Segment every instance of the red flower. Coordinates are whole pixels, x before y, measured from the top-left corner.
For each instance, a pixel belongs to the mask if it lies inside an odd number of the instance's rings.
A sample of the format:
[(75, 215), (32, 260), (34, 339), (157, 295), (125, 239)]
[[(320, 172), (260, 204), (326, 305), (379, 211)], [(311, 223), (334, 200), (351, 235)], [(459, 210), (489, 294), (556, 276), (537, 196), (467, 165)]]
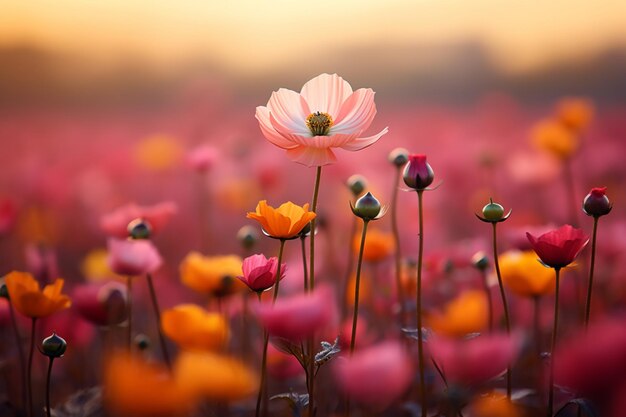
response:
[[(270, 288), (275, 284), (278, 265), (278, 257), (273, 257), (267, 258), (261, 254), (257, 254), (245, 258), (242, 265), (243, 275), (237, 277), (253, 291), (259, 292), (264, 291)], [(281, 262), (281, 272), (280, 281), (284, 278), (286, 270), (286, 264)]]
[(565, 224), (564, 226), (536, 237), (527, 232), (526, 235), (533, 249), (545, 265), (557, 269), (562, 268), (572, 263), (589, 241), (589, 237), (581, 230)]

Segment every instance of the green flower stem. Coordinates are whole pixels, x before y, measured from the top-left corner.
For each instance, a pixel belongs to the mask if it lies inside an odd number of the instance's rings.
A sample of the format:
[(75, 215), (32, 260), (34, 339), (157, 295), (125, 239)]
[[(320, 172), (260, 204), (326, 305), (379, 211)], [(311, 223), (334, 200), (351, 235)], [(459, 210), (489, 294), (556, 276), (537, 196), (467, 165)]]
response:
[(132, 277), (127, 275), (127, 319), (128, 323), (127, 328), (127, 345), (129, 354), (132, 350)]
[(276, 280), (274, 285), (273, 300), (273, 304), (275, 303), (278, 296), (279, 287), (281, 271), (281, 265), (283, 254), (285, 242), (285, 239), (280, 239), (280, 245), (278, 257), (278, 262), (276, 276)]
[(550, 366), (549, 389), (549, 396), (547, 412), (547, 417), (552, 417), (553, 410), (554, 394), (554, 359), (556, 344), (558, 327), (559, 285), (560, 272), (560, 268), (555, 268), (556, 280), (555, 298), (554, 311), (554, 318), (552, 336), (551, 345)]
[[(498, 256), (497, 243), (496, 222), (492, 222), (493, 230), (493, 249), (494, 263), (498, 280), (499, 287), (503, 305), (504, 310), (506, 330), (509, 335), (511, 331), (509, 311), (508, 305), (504, 288), (500, 270)], [(510, 363), (507, 368), (507, 397), (509, 401), (511, 399), (512, 383), (512, 371)]]
[(55, 357), (49, 357), (49, 363), (47, 372), (46, 393), (46, 409), (47, 417), (51, 417), (50, 395), (50, 387), (51, 375), (54, 358)]
[(35, 336), (36, 324), (37, 318), (33, 317), (31, 321), (31, 334), (30, 347), (28, 361), (27, 377), (28, 397), (28, 413), (29, 417), (33, 417), (33, 404), (32, 381), (32, 366), (33, 358), (35, 343)]
[(153, 307), (157, 320), (157, 330), (162, 351), (164, 359), (169, 370), (171, 371), (172, 366), (162, 329), (161, 315), (156, 294), (153, 283), (152, 276), (148, 272), (147, 277), (148, 286), (150, 291), (151, 299)]
[[(266, 369), (267, 361), (267, 354), (269, 338), (269, 334), (267, 330), (264, 330), (264, 342), (262, 358), (261, 371), (261, 379), (258, 396), (256, 406), (255, 417), (259, 417), (261, 414), (261, 406), (264, 394), (265, 394), (267, 381)], [(259, 302), (261, 302), (261, 292), (258, 292), (257, 294)]]
[[(315, 342), (314, 336), (311, 336), (308, 341), (308, 356), (309, 394), (309, 417), (314, 417), (315, 413), (315, 403), (314, 399), (315, 387), (315, 362), (314, 358), (315, 354)], [(310, 292), (314, 291), (315, 285), (315, 241), (316, 217), (311, 222), (310, 244), (309, 277), (310, 282), (309, 289)], [(315, 213), (317, 213), (317, 206), (322, 167), (318, 166), (316, 170), (316, 176), (311, 210)]]
[(422, 327), (422, 275), (423, 253), (423, 190), (417, 190), (418, 200), (418, 209), (419, 229), (418, 236), (419, 246), (418, 253), (417, 276), (416, 312), (418, 346), (419, 376), (420, 378), (421, 416), (427, 416), (427, 400), (426, 391), (425, 372), (424, 353)]
[(357, 264), (355, 289), (353, 318), (350, 347), (350, 354), (352, 355), (354, 351), (356, 342), (356, 334), (358, 317), (359, 299), (360, 281), (363, 255), (366, 237), (367, 227), (370, 221), (365, 219), (363, 221), (363, 228), (361, 236), (360, 246)]
[(28, 389), (26, 381), (27, 379), (26, 370), (26, 366), (25, 357), (17, 324), (15, 312), (13, 305), (9, 298), (9, 306), (12, 326), (14, 334), (16, 346), (18, 353), (22, 383), (22, 405), (25, 405), (27, 401), (27, 393)]
[(589, 277), (587, 295), (586, 301), (585, 318), (585, 328), (587, 328), (589, 323), (591, 306), (592, 289), (593, 283), (594, 271), (595, 263), (596, 245), (597, 229), (599, 217), (598, 216), (594, 216), (593, 232), (592, 237), (591, 257)]
[(391, 224), (395, 245), (395, 269), (396, 291), (400, 309), (400, 325), (402, 328), (406, 327), (406, 314), (403, 293), (401, 286), (401, 256), (400, 241), (397, 217), (397, 207), (398, 193), (401, 175), (402, 175), (402, 171), (401, 167), (397, 167), (396, 174), (394, 179), (391, 204), (391, 211), (390, 215), (391, 219)]
[(301, 245), (301, 253), (303, 265), (304, 288), (304, 292), (307, 293), (308, 291), (308, 267), (306, 255), (306, 247), (305, 243), (306, 235), (305, 237), (304, 235), (300, 237)]

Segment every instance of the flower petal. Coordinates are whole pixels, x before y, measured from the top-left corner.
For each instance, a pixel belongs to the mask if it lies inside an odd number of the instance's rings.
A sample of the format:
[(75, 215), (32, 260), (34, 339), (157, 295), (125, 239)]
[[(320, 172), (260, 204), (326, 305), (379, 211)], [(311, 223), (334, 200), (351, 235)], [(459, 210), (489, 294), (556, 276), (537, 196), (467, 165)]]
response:
[(293, 161), (310, 167), (327, 165), (336, 162), (336, 157), (330, 148), (318, 148), (302, 146), (299, 146), (295, 148), (287, 150), (287, 156)]
[(273, 126), (279, 133), (288, 134), (310, 135), (310, 131), (306, 125), (306, 119), (310, 113), (308, 106), (304, 98), (299, 94), (291, 90), (281, 88), (277, 92), (273, 92), (267, 105), (273, 121)]
[(372, 145), (381, 138), (385, 134), (389, 132), (387, 127), (375, 135), (369, 137), (356, 139), (340, 147), (343, 149), (350, 151), (355, 151), (360, 150)]
[(307, 82), (303, 87), (300, 93), (305, 99), (311, 112), (324, 112), (330, 114), (334, 119), (338, 115), (342, 104), (353, 92), (350, 84), (336, 74), (322, 74)]
[(258, 106), (256, 110), (255, 118), (259, 121), (259, 125), (262, 132), (266, 139), (271, 143), (281, 148), (285, 149), (289, 149), (298, 146), (275, 130), (271, 122), (270, 117), (270, 113), (268, 108), (263, 106)]
[(293, 141), (295, 143), (302, 146), (316, 148), (324, 148), (341, 147), (357, 139), (358, 135), (356, 134), (342, 134), (338, 133), (330, 136), (324, 136), (304, 137), (296, 135), (291, 135), (290, 137)]
[(359, 89), (347, 98), (342, 104), (338, 114), (330, 131), (331, 133), (345, 133), (347, 134), (361, 132), (365, 131), (370, 125), (376, 114), (376, 107), (374, 101), (374, 94), (373, 89)]

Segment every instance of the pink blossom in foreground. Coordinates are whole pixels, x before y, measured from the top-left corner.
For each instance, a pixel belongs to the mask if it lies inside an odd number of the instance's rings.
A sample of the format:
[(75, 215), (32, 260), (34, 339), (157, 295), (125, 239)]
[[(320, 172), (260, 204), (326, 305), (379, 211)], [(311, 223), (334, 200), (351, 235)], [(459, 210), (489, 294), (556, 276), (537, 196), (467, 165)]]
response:
[(178, 209), (176, 203), (168, 201), (149, 206), (140, 206), (132, 203), (117, 209), (112, 212), (101, 217), (100, 222), (101, 229), (108, 235), (113, 237), (124, 238), (128, 236), (128, 224), (133, 220), (140, 218), (148, 222), (151, 228), (152, 233), (157, 233), (170, 221), (171, 217), (177, 213)]
[(262, 326), (266, 328), (271, 335), (293, 340), (301, 340), (310, 336), (334, 322), (337, 314), (334, 302), (333, 290), (327, 286), (320, 286), (311, 294), (298, 295), (284, 298), (279, 297), (274, 305), (267, 303), (263, 303), (257, 306), (255, 310), (256, 315)]
[(94, 324), (103, 326), (120, 323), (126, 319), (126, 287), (115, 281), (105, 283), (96, 283), (80, 285), (74, 288), (72, 296), (72, 306), (78, 313), (83, 318)]
[(135, 240), (110, 238), (108, 241), (108, 249), (109, 253), (108, 262), (111, 270), (117, 274), (133, 276), (146, 274), (155, 272), (162, 264), (162, 259), (155, 246), (148, 240)]
[(272, 94), (266, 106), (257, 107), (256, 116), (263, 134), (271, 143), (287, 151), (288, 157), (294, 161), (310, 167), (327, 165), (337, 160), (332, 148), (340, 148), (350, 151), (356, 151), (370, 146), (387, 132), (387, 128), (370, 137), (361, 137), (372, 122), (376, 113), (376, 107), (374, 101), (374, 92), (370, 89), (361, 88), (354, 92), (349, 84), (336, 74), (322, 74), (305, 83), (300, 93), (282, 88)]
[(400, 397), (408, 388), (413, 378), (413, 365), (410, 358), (402, 344), (396, 341), (388, 341), (356, 352), (350, 357), (344, 357), (336, 360), (333, 367), (334, 372), (342, 389), (358, 402), (380, 408), (385, 408)]
[(429, 344), (432, 356), (442, 370), (449, 382), (453, 382), (465, 385), (475, 385), (488, 381), (506, 370), (507, 366), (515, 360), (519, 354), (521, 342), (519, 335), (508, 336), (503, 334), (496, 334), (492, 335), (483, 335), (469, 339), (455, 340), (436, 337), (429, 338)]
[[(270, 288), (275, 284), (278, 265), (278, 257), (273, 257), (267, 258), (261, 254), (255, 254), (244, 259), (242, 265), (243, 276), (238, 276), (237, 278), (249, 287), (253, 291), (259, 292), (264, 291)], [(282, 263), (280, 280), (284, 279), (287, 267), (286, 263)]]

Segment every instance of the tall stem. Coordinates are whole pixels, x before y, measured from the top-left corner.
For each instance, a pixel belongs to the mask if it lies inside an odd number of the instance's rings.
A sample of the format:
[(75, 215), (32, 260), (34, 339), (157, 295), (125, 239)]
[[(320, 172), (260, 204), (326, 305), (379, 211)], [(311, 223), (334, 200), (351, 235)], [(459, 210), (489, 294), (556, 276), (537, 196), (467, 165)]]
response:
[[(499, 264), (498, 256), (497, 243), (496, 222), (492, 222), (493, 230), (493, 251), (494, 263), (498, 280), (499, 287), (503, 305), (505, 318), (506, 329), (508, 334), (510, 335), (510, 321), (509, 310), (505, 292), (501, 275)], [(512, 382), (512, 371), (510, 363), (507, 368), (507, 397), (510, 401), (511, 398)]]
[(556, 342), (557, 338), (558, 324), (559, 288), (560, 268), (555, 268), (556, 280), (555, 300), (554, 309), (554, 318), (551, 344), (550, 367), (549, 390), (549, 396), (547, 413), (547, 417), (552, 417), (554, 397), (554, 365)]
[(16, 346), (18, 353), (20, 368), (22, 387), (22, 406), (26, 405), (27, 399), (27, 393), (28, 389), (27, 385), (26, 364), (25, 357), (17, 323), (16, 318), (15, 311), (12, 303), (9, 299), (9, 306), (12, 326), (14, 334)]
[(32, 318), (31, 323), (31, 332), (30, 347), (28, 361), (27, 379), (28, 393), (28, 404), (29, 416), (33, 417), (33, 406), (32, 383), (32, 366), (34, 350), (35, 342), (35, 336), (36, 322), (37, 318)]
[(420, 379), (421, 411), (421, 416), (427, 416), (427, 401), (425, 379), (425, 369), (423, 345), (422, 322), (422, 274), (423, 252), (423, 190), (417, 190), (418, 200), (418, 209), (419, 229), (418, 240), (419, 244), (418, 253), (417, 276), (417, 285), (416, 306), (418, 346), (419, 373)]
[[(259, 417), (261, 414), (261, 406), (263, 397), (266, 390), (267, 377), (266, 372), (267, 356), (267, 352), (269, 339), (269, 335), (268, 331), (264, 328), (264, 341), (262, 358), (261, 371), (261, 381), (258, 394), (256, 406), (255, 417)], [(259, 302), (261, 302), (261, 294), (259, 291), (258, 296)]]
[(152, 276), (148, 272), (147, 277), (148, 286), (150, 291), (151, 299), (153, 307), (157, 320), (157, 330), (164, 359), (169, 370), (173, 369), (172, 368), (171, 362), (167, 348), (165, 338), (162, 329), (160, 308), (159, 307), (156, 294), (153, 283)]
[(301, 253), (303, 265), (304, 291), (306, 294), (308, 291), (308, 267), (306, 255), (305, 236), (301, 236), (300, 240), (301, 242)]
[(362, 262), (363, 255), (366, 237), (367, 227), (370, 220), (363, 220), (363, 228), (361, 236), (360, 247), (358, 257), (356, 275), (355, 289), (354, 298), (354, 308), (353, 317), (351, 338), (350, 347), (350, 352), (351, 356), (354, 351), (356, 340), (356, 335), (358, 315), (359, 301), (360, 278), (361, 274)]
[(127, 330), (127, 345), (129, 354), (132, 350), (132, 277), (127, 275), (127, 319), (128, 323)]
[(585, 328), (589, 327), (588, 326), (590, 316), (592, 291), (594, 272), (595, 261), (596, 245), (597, 229), (599, 216), (594, 216), (594, 221), (592, 238), (591, 257), (589, 278), (586, 302), (585, 317)]
[(401, 174), (401, 167), (398, 167), (394, 178), (391, 205), (391, 224), (395, 245), (395, 269), (396, 291), (400, 309), (400, 327), (406, 327), (406, 316), (404, 299), (401, 284), (401, 255), (400, 240), (397, 219), (397, 208), (398, 192)]
[(46, 393), (46, 409), (47, 417), (51, 417), (50, 395), (50, 387), (51, 375), (54, 358), (55, 357), (49, 357), (49, 363), (47, 372)]
[[(314, 398), (315, 388), (315, 362), (314, 358), (315, 354), (314, 349), (315, 349), (314, 334), (308, 339), (308, 351), (309, 399), (309, 417), (314, 417), (316, 411)], [(315, 287), (315, 247), (316, 217), (311, 222), (310, 244), (309, 275), (310, 284), (309, 287), (309, 291), (313, 291)], [(311, 210), (315, 213), (317, 213), (317, 206), (322, 167), (318, 166), (316, 170), (316, 175)]]
[(276, 280), (274, 285), (273, 300), (273, 304), (275, 303), (278, 296), (279, 287), (281, 271), (281, 265), (283, 254), (284, 247), (285, 243), (285, 239), (280, 239), (280, 245), (278, 257), (278, 262), (276, 276)]

